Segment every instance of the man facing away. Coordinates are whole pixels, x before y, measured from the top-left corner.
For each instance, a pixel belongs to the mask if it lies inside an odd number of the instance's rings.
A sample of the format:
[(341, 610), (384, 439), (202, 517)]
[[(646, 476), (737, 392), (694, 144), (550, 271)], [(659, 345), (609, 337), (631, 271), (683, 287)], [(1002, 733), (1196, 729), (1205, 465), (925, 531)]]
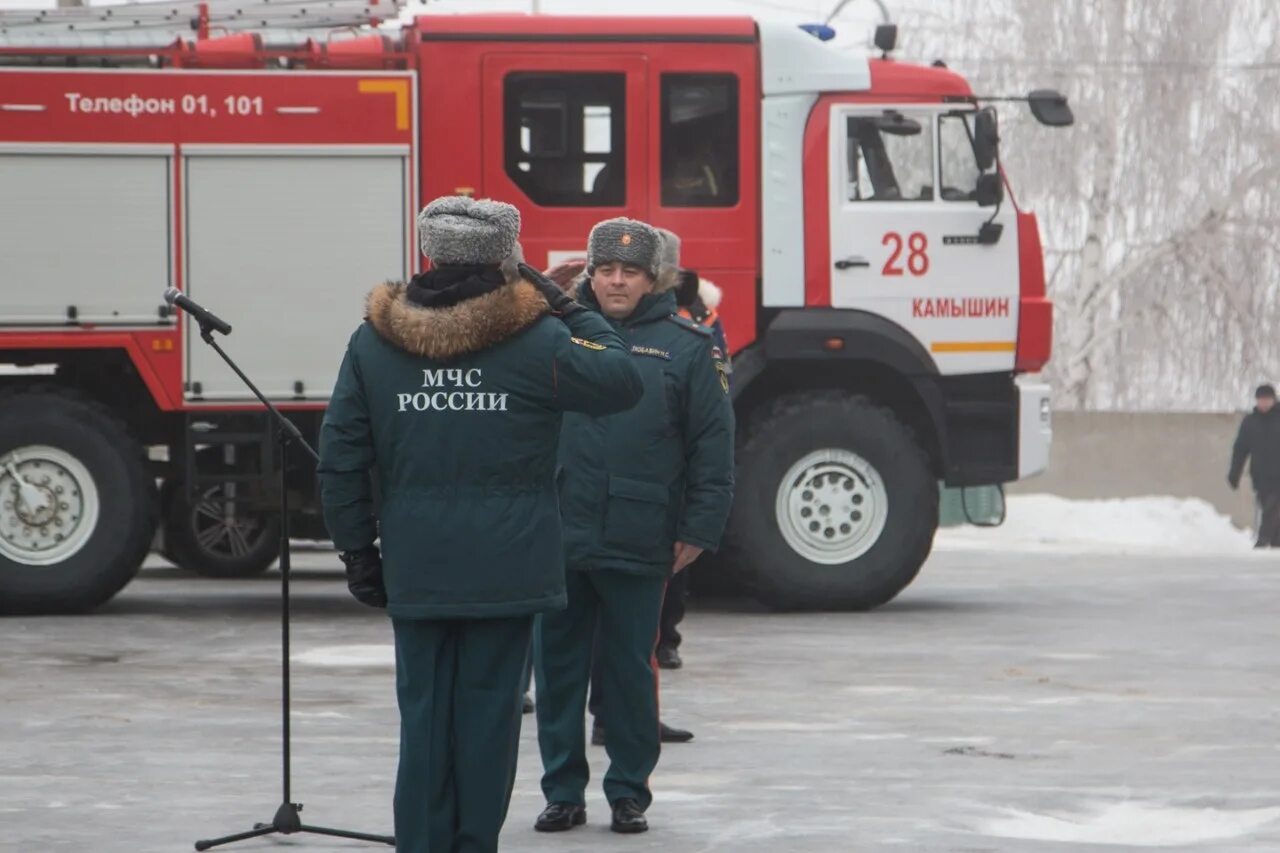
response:
[(1242, 420), (1234, 445), (1228, 481), (1233, 489), (1238, 488), (1246, 460), (1250, 461), (1250, 476), (1256, 495), (1260, 513), (1256, 548), (1280, 547), (1280, 410), (1275, 409), (1276, 397), (1275, 387), (1264, 383), (1255, 391), (1255, 409)]
[[(519, 213), (509, 204), (448, 196), (428, 204), (418, 218), (421, 248), (434, 267), (405, 285), (383, 284), (368, 295), (366, 320), (352, 334), (322, 427), (319, 470), (325, 521), (345, 564), (352, 595), (368, 605), (387, 608), (394, 629), (397, 695), (401, 716), (400, 760), (394, 796), (395, 840), (401, 853), (489, 853), (496, 850), (515, 778), (523, 678), (534, 614), (565, 607), (564, 557), (555, 483), (556, 455), (563, 411), (603, 416), (634, 406), (642, 392), (639, 375), (616, 329), (516, 260)], [(376, 469), (382, 500), (378, 519), (374, 517), (370, 470)]]

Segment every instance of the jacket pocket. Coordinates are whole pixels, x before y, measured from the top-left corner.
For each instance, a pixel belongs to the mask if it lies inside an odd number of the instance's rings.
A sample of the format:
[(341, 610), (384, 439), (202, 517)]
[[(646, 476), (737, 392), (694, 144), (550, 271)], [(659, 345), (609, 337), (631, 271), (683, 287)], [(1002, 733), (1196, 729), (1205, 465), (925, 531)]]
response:
[(666, 539), (666, 517), (670, 497), (667, 489), (659, 484), (611, 475), (608, 481), (608, 499), (603, 536), (604, 544), (625, 548), (643, 557), (664, 553), (668, 546)]

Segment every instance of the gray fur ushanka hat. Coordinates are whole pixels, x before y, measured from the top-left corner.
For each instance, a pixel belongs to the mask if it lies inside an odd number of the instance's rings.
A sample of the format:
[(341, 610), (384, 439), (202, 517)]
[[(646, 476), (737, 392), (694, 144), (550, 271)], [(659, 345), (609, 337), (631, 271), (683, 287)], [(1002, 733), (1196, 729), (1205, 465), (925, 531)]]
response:
[(655, 290), (661, 292), (672, 289), (676, 286), (678, 276), (680, 269), (680, 239), (674, 232), (664, 228), (656, 228), (661, 239), (660, 265)]
[(519, 211), (512, 205), (488, 199), (477, 200), (463, 196), (445, 196), (432, 201), (417, 216), (421, 252), (436, 266), (449, 265), (500, 264), (515, 254), (521, 221)]
[(662, 257), (662, 239), (656, 229), (644, 222), (623, 217), (598, 222), (591, 230), (588, 243), (588, 269), (593, 270), (597, 266), (604, 263), (616, 262), (635, 266), (645, 270), (654, 278), (658, 276)]

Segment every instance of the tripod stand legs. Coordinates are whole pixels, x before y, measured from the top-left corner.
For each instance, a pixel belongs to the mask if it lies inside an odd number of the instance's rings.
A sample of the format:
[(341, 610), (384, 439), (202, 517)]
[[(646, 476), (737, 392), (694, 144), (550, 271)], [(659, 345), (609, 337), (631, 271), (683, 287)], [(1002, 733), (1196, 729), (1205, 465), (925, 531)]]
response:
[(197, 851), (203, 851), (221, 845), (254, 838), (278, 832), (272, 825), (211, 840), (202, 840), (196, 841), (194, 846)]
[(256, 824), (252, 830), (219, 838), (199, 841), (195, 843), (195, 850), (202, 851), (221, 845), (277, 833), (287, 835), (300, 832), (372, 842), (394, 846), (395, 842), (393, 837), (306, 825), (301, 822), (300, 816), (301, 804), (283, 803), (279, 808), (271, 824)]

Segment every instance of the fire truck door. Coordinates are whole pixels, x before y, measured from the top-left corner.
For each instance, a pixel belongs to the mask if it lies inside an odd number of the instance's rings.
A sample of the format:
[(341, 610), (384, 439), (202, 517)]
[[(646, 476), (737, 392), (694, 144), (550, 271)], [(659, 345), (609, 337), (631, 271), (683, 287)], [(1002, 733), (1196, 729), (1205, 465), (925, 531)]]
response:
[(646, 60), (638, 55), (569, 54), (490, 54), (483, 62), (483, 195), (517, 204), (523, 214), (521, 242), (528, 262), (541, 268), (572, 257), (585, 257), (587, 235), (595, 222), (615, 216), (648, 219), (647, 169)]
[(650, 118), (657, 144), (650, 154), (650, 220), (674, 231), (681, 239), (680, 266), (696, 270), (704, 281), (713, 283), (722, 293), (718, 311), (732, 352), (752, 342), (756, 332), (756, 283), (759, 271), (760, 200), (757, 143), (760, 133), (759, 98), (755, 81), (754, 52), (745, 45), (709, 45), (695, 52), (701, 70), (689, 71), (690, 58), (684, 51), (651, 58)]
[[(942, 373), (973, 373), (1012, 369), (1015, 354), (1019, 287), (1015, 212), (1010, 201), (999, 207), (980, 207), (973, 197), (979, 172), (966, 129), (966, 116), (918, 106), (893, 107), (835, 104), (830, 122), (831, 306), (870, 311), (892, 320), (910, 331), (932, 355)], [(1004, 232), (994, 244), (979, 243), (979, 230), (993, 216)]]

